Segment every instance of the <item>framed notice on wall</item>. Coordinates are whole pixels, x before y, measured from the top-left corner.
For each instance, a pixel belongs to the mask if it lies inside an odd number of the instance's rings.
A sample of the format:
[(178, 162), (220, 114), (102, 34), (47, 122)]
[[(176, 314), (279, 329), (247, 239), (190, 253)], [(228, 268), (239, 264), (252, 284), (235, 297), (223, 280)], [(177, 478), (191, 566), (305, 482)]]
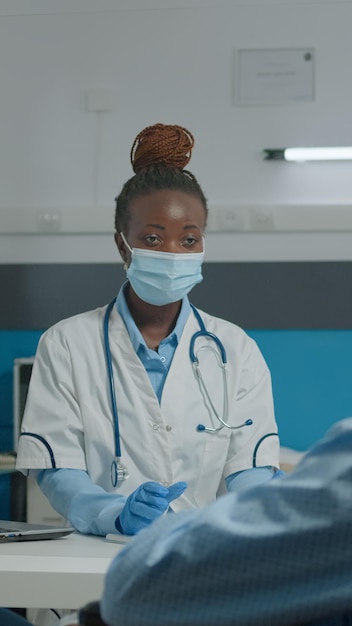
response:
[(241, 49), (235, 51), (235, 105), (277, 105), (304, 102), (312, 102), (314, 98), (314, 78), (315, 52), (313, 48), (297, 48), (293, 49)]

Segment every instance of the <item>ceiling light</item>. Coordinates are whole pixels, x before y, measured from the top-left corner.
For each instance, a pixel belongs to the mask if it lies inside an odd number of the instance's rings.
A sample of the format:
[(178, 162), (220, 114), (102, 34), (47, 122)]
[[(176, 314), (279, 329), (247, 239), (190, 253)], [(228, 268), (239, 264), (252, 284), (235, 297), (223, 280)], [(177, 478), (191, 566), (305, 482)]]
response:
[(302, 147), (298, 148), (264, 149), (265, 156), (265, 160), (304, 161), (348, 160), (352, 160), (352, 147)]

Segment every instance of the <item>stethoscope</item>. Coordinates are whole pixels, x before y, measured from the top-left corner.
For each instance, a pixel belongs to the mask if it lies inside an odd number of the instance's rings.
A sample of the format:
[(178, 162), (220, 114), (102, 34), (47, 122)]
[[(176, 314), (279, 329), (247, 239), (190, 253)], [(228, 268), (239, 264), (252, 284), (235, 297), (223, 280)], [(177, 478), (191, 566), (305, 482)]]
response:
[[(214, 334), (206, 330), (204, 323), (199, 313), (192, 304), (191, 307), (200, 327), (199, 331), (193, 334), (190, 341), (189, 354), (193, 368), (201, 389), (205, 396), (216, 418), (219, 422), (220, 426), (216, 428), (207, 427), (202, 424), (198, 424), (197, 429), (199, 431), (214, 433), (221, 430), (225, 427), (229, 429), (234, 430), (249, 426), (253, 423), (252, 419), (248, 419), (243, 423), (236, 426), (232, 426), (227, 423), (228, 409), (227, 357), (225, 348), (219, 338)], [(205, 337), (214, 342), (218, 350), (214, 350), (223, 373), (224, 393), (223, 417), (220, 416), (215, 408), (205, 384), (201, 372), (198, 358), (195, 347), (196, 342), (199, 337)], [(119, 426), (113, 370), (109, 337), (109, 321), (111, 313), (116, 301), (115, 297), (108, 305), (104, 316), (103, 327), (104, 344), (110, 396), (114, 427), (115, 457), (111, 465), (111, 481), (114, 488), (128, 478), (128, 471), (126, 467), (121, 461), (121, 452)], [(202, 346), (198, 352), (204, 348), (210, 346)]]
[[(243, 428), (241, 427), (252, 425), (252, 419), (247, 419), (244, 423), (237, 426), (232, 426), (225, 421), (228, 419), (228, 393), (227, 370), (227, 358), (226, 351), (221, 341), (217, 336), (206, 329), (203, 321), (199, 313), (192, 304), (191, 307), (200, 327), (199, 331), (193, 334), (190, 341), (189, 354), (192, 365), (201, 389), (205, 396), (216, 418), (221, 424), (216, 428), (207, 427), (202, 424), (198, 424), (197, 431), (216, 432), (221, 430), (225, 427), (232, 430)], [(215, 351), (223, 376), (224, 399), (223, 414), (223, 418), (219, 415), (211, 399), (200, 370), (199, 361), (195, 351), (195, 346), (196, 340), (200, 337), (206, 337), (214, 342), (218, 350)], [(209, 349), (209, 345), (199, 349)]]

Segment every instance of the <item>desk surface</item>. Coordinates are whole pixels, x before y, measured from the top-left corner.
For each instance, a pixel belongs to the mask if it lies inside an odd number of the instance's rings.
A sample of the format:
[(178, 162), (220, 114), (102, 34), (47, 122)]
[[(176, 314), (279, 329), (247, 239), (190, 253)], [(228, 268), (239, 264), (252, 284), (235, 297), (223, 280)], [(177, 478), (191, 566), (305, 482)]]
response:
[(39, 608), (69, 608), (76, 609), (90, 601), (99, 599), (102, 593), (105, 574), (113, 557), (123, 548), (123, 544), (109, 542), (101, 537), (74, 534), (59, 539), (9, 543), (0, 545), (0, 606), (6, 607)]

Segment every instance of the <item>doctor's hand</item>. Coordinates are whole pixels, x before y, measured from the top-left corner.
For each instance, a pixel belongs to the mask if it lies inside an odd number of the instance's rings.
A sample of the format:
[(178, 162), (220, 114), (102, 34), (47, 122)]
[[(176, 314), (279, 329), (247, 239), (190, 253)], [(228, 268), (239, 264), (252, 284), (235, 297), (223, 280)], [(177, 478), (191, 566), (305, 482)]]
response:
[(167, 510), (171, 501), (175, 500), (183, 493), (187, 486), (186, 482), (179, 482), (167, 487), (155, 482), (150, 481), (144, 483), (137, 488), (127, 499), (123, 509), (115, 522), (116, 529), (126, 535), (134, 535), (144, 528), (148, 526), (155, 520), (163, 515)]

